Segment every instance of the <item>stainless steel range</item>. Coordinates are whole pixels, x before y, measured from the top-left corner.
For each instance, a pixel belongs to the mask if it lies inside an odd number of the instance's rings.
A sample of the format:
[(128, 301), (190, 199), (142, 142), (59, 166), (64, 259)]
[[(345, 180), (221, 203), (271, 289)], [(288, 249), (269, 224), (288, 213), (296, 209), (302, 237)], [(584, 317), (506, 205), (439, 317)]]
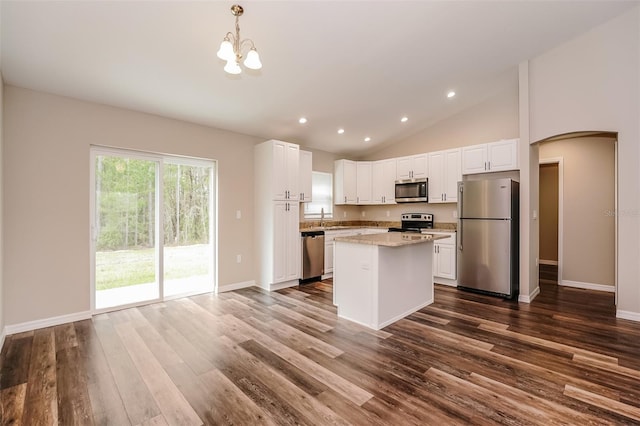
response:
[(401, 215), (401, 228), (389, 228), (389, 232), (409, 232), (418, 233), (432, 229), (433, 229), (434, 225), (433, 219), (433, 215), (428, 213), (405, 213)]

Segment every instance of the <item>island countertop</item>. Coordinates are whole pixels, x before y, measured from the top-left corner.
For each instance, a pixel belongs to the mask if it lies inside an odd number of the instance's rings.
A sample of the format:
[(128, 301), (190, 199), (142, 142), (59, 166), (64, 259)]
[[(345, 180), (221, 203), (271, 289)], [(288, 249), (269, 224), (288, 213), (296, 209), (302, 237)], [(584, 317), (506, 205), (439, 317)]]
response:
[(390, 232), (386, 233), (337, 237), (336, 236), (335, 242), (342, 242), (392, 247), (399, 247), (414, 244), (419, 244), (429, 242), (440, 239), (445, 239), (449, 237), (445, 235), (422, 234), (414, 233)]

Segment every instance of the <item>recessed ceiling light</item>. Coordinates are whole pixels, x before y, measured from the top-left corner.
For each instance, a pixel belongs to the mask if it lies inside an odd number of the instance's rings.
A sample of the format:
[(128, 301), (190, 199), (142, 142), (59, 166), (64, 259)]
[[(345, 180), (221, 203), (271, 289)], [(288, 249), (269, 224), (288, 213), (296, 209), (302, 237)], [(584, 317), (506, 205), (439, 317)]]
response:
[(401, 122), (403, 122), (403, 123), (408, 121), (408, 117), (405, 116), (401, 118)]
[(447, 93), (447, 97), (450, 98), (454, 97), (456, 95), (455, 91), (450, 91)]
[(338, 134), (342, 134), (346, 131), (345, 130), (341, 128), (340, 129), (339, 128), (337, 132)]
[(300, 124), (303, 124), (307, 123), (307, 119), (304, 117), (302, 117), (298, 120)]
[(370, 142), (371, 140), (371, 138), (369, 137), (365, 137), (364, 140), (364, 142)]

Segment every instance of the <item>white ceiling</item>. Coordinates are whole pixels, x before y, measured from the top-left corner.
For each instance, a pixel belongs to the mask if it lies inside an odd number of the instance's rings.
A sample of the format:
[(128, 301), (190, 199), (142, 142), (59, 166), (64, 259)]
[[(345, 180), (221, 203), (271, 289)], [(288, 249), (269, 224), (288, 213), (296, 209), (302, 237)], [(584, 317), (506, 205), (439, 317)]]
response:
[[(276, 138), (327, 151), (355, 155), (398, 140), (477, 103), (517, 80), (517, 64), (564, 42), (638, 4), (632, 1), (241, 1), (246, 13), (240, 18), (241, 37), (253, 39), (263, 61), (263, 70), (228, 76), (215, 53), (226, 32), (234, 29), (234, 18), (229, 11), (232, 1), (1, 1), (1, 66), (5, 83), (94, 102), (161, 115), (269, 139)], [(305, 126), (297, 123), (301, 115), (310, 120)], [(453, 99), (445, 98), (450, 89), (459, 94)], [(399, 123), (403, 115), (410, 117), (408, 123)], [(339, 127), (346, 129), (343, 135), (336, 134)], [(369, 143), (362, 142), (365, 136), (373, 138)]]

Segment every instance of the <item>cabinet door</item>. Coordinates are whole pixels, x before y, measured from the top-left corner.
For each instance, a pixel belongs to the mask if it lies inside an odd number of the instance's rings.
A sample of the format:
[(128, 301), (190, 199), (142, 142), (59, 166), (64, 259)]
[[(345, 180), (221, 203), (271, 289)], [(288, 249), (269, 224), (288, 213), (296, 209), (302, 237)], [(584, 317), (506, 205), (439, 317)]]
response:
[(437, 265), (435, 265), (435, 270), (434, 275), (444, 278), (455, 279), (456, 272), (455, 261), (455, 246), (449, 245), (435, 244), (437, 253), (435, 257)]
[(312, 153), (308, 151), (302, 151), (302, 149), (299, 153), (299, 182), (300, 186), (299, 191), (299, 201), (304, 202), (308, 202), (312, 201)]
[(299, 194), (299, 146), (294, 144), (287, 143), (286, 148), (286, 156), (285, 171), (286, 181), (287, 199), (292, 200), (298, 200)]
[(487, 171), (487, 144), (481, 144), (462, 148), (462, 174), (468, 174), (483, 173)]
[(445, 202), (457, 202), (457, 183), (462, 180), (461, 165), (461, 149), (453, 149), (445, 152), (444, 157), (443, 189)]
[(396, 179), (398, 180), (407, 179), (411, 178), (412, 168), (413, 163), (411, 157), (402, 157), (396, 159)]
[(357, 174), (356, 179), (356, 204), (372, 204), (372, 163), (367, 161), (358, 161), (356, 165)]
[(487, 144), (488, 154), (488, 168), (492, 171), (501, 171), (518, 169), (518, 139), (513, 139), (511, 140), (504, 140)]
[(412, 157), (412, 178), (428, 178), (428, 154), (422, 154), (418, 155)]
[(396, 169), (396, 159), (391, 159), (389, 160), (381, 160), (372, 163), (372, 204), (395, 204), (395, 191)]
[(332, 273), (333, 273), (333, 266), (334, 258), (333, 260), (334, 246), (334, 242), (332, 241), (330, 242), (325, 242), (324, 263), (324, 270), (325, 274)]
[(286, 167), (287, 161), (287, 151), (288, 143), (280, 141), (273, 141), (273, 168), (272, 172), (273, 174), (273, 200), (286, 200), (287, 182), (287, 171)]
[(347, 205), (348, 204), (356, 204), (357, 192), (357, 172), (356, 163), (353, 161), (346, 161), (344, 167), (344, 192)]
[(287, 204), (291, 204), (284, 201), (274, 202), (274, 221), (273, 236), (274, 240), (273, 267), (273, 283), (281, 282), (286, 280), (287, 272), (287, 242), (289, 238), (289, 232), (287, 232), (288, 218)]
[(428, 189), (428, 203), (441, 203), (445, 202), (444, 197), (444, 187), (445, 163), (445, 152), (443, 151), (430, 153), (428, 156), (428, 168), (429, 172)]
[(299, 231), (299, 202), (287, 202), (288, 206), (286, 208), (286, 236), (285, 281), (294, 280), (300, 278), (301, 254), (301, 239)]

